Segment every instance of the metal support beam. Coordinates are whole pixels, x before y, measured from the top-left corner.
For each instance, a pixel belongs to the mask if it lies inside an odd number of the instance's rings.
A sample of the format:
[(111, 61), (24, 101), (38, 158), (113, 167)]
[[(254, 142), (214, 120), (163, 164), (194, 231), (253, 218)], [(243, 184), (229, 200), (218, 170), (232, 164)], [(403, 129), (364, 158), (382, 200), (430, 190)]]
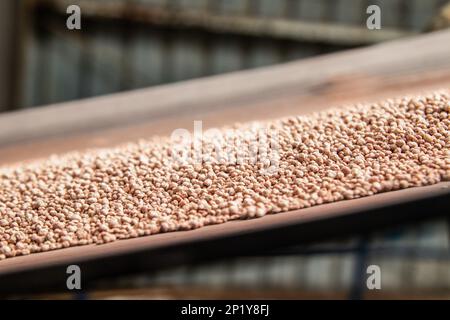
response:
[(15, 79), (14, 69), (16, 53), (16, 34), (17, 10), (18, 6), (16, 0), (2, 0), (0, 3), (0, 112), (11, 108), (14, 99)]
[[(354, 46), (371, 44), (412, 35), (415, 33), (401, 30), (385, 28), (376, 31), (370, 30), (363, 26), (354, 26), (331, 23), (313, 22), (280, 18), (267, 18), (252, 16), (219, 15), (211, 12), (192, 10), (174, 10), (170, 8), (153, 6), (130, 2), (100, 2), (81, 0), (77, 2), (81, 9), (83, 17), (98, 19), (125, 20), (154, 25), (187, 28), (197, 28), (212, 32), (216, 32), (265, 37), (298, 41), (305, 41)], [(67, 6), (71, 4), (71, 0), (38, 0), (36, 4), (44, 5), (60, 14), (65, 14)]]

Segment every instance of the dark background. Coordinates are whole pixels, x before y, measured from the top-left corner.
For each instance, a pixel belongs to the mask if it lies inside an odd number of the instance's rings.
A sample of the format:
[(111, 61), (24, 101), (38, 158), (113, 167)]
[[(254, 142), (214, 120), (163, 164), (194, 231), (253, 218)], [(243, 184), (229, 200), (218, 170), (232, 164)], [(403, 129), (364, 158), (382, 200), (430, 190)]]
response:
[[(0, 8), (0, 111), (14, 110), (123, 91), (274, 64), (371, 44), (428, 31), (446, 25), (438, 22), (440, 11), (447, 0), (196, 0), (27, 0), (1, 0)], [(68, 16), (65, 9), (72, 4), (79, 4), (82, 15), (82, 31), (67, 31), (65, 21)], [(372, 4), (380, 5), (382, 29), (369, 33), (366, 27), (366, 7)], [(284, 23), (288, 25), (280, 29), (273, 22)]]

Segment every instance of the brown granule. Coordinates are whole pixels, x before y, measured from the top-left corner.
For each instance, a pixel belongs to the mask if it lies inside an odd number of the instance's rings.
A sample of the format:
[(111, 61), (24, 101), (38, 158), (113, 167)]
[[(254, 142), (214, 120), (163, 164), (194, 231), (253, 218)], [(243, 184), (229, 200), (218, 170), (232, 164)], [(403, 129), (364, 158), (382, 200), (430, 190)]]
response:
[[(236, 219), (260, 217), (266, 214), (308, 207), (324, 203), (367, 196), (382, 192), (437, 183), (450, 178), (450, 97), (449, 92), (445, 91), (424, 96), (396, 99), (368, 105), (357, 105), (299, 117), (292, 117), (258, 124), (269, 129), (266, 134), (271, 137), (276, 132), (278, 159), (274, 160), (252, 156), (255, 150), (252, 146), (246, 149), (240, 144), (231, 144), (227, 150), (228, 159), (221, 161), (214, 157), (213, 147), (218, 137), (204, 136), (201, 140), (204, 152), (201, 162), (180, 163), (174, 160), (177, 148), (176, 141), (166, 138), (156, 138), (109, 149), (102, 149), (51, 157), (45, 160), (0, 169), (0, 259), (73, 246), (107, 242), (163, 232), (192, 229)], [(238, 125), (220, 130), (232, 141), (250, 141), (242, 132), (254, 132), (257, 123)], [(276, 170), (269, 174), (262, 171), (276, 163)], [(270, 146), (258, 149), (258, 155), (271, 150)], [(187, 145), (192, 146), (200, 142), (195, 140)]]

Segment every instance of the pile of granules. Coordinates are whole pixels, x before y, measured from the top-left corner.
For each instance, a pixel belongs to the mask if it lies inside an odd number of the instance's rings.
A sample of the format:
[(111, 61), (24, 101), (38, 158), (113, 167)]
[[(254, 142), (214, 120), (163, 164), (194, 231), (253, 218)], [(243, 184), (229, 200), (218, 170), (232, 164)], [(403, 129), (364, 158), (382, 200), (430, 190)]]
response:
[[(245, 152), (238, 143), (228, 147), (228, 154), (235, 155), (244, 152), (243, 161), (229, 162), (206, 157), (201, 161), (180, 163), (174, 160), (175, 141), (167, 138), (157, 138), (108, 149), (92, 150), (81, 153), (75, 152), (34, 162), (0, 169), (0, 259), (79, 245), (97, 244), (163, 232), (192, 229), (237, 219), (261, 217), (266, 214), (302, 208), (347, 199), (352, 199), (397, 189), (434, 184), (450, 178), (450, 93), (445, 91), (423, 96), (407, 97), (366, 105), (356, 105), (300, 117), (293, 117), (258, 123), (270, 129), (266, 135), (276, 132), (276, 171), (266, 175), (260, 170), (271, 165), (270, 160), (250, 161), (251, 148)], [(253, 130), (255, 123), (235, 125), (227, 136), (233, 140), (241, 132)], [(200, 142), (206, 151), (216, 142), (214, 137), (203, 137)]]

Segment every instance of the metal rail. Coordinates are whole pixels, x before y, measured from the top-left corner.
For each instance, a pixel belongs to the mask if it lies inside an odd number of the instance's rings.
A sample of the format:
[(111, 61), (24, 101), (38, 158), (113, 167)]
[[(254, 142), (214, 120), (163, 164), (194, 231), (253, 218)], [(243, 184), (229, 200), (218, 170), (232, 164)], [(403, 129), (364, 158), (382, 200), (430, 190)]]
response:
[[(354, 46), (371, 44), (413, 35), (418, 33), (390, 28), (385, 28), (375, 31), (367, 29), (365, 25), (355, 26), (332, 23), (313, 22), (281, 18), (258, 17), (254, 16), (222, 15), (206, 11), (188, 10), (173, 10), (169, 8), (150, 6), (132, 2), (100, 2), (81, 0), (76, 3), (82, 8), (83, 16), (87, 18), (121, 20), (167, 27), (194, 28), (201, 29), (212, 32), (229, 33), (241, 35), (247, 35), (299, 41), (305, 41)], [(35, 3), (36, 6), (42, 6), (59, 14), (65, 14), (67, 6), (73, 3), (69, 0), (40, 0)]]

